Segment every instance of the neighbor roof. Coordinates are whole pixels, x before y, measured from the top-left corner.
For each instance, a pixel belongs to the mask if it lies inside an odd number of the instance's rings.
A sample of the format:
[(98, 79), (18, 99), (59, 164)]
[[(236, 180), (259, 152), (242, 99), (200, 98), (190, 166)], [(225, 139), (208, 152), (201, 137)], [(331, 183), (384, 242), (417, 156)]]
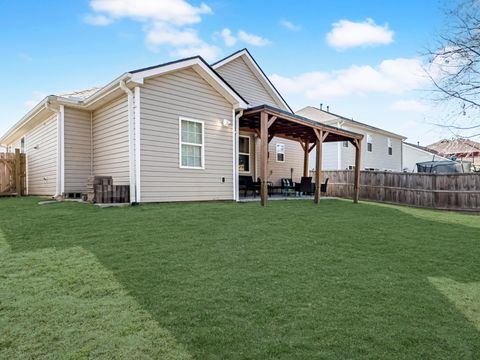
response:
[(480, 152), (480, 143), (469, 139), (444, 139), (427, 146), (429, 147), (427, 148), (437, 151), (438, 153), (451, 155), (452, 154), (464, 154), (475, 153)]

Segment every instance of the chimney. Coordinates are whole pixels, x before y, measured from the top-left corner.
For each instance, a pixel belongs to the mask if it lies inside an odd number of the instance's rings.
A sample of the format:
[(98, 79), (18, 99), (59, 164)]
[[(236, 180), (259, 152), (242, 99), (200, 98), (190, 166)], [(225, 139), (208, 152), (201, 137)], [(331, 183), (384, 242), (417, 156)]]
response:
[(320, 109), (321, 111), (323, 107), (323, 103), (320, 103)]
[(420, 146), (420, 142), (418, 140), (417, 142), (417, 146)]
[(327, 110), (325, 111), (329, 112), (329, 105), (327, 105)]

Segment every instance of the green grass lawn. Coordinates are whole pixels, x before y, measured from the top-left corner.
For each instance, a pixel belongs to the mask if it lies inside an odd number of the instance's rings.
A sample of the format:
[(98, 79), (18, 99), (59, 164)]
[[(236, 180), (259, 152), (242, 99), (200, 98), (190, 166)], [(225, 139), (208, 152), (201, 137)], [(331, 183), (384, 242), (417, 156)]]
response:
[(266, 209), (256, 203), (207, 203), (142, 205), (137, 207), (102, 209), (78, 203), (39, 204), (36, 198), (0, 199), (0, 358), (62, 358), (259, 359), (356, 359), (360, 358), (417, 359), (480, 359), (480, 216), (364, 203), (355, 205), (345, 201), (325, 200), (318, 207), (309, 201), (272, 201)]

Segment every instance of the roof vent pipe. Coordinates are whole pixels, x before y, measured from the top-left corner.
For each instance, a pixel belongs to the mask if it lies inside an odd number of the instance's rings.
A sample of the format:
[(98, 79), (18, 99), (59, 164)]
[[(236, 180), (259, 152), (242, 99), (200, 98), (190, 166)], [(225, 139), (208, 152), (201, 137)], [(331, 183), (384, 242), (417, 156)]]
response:
[(325, 111), (329, 112), (329, 105), (327, 105), (327, 110)]
[(321, 111), (323, 107), (323, 103), (320, 103), (320, 109)]

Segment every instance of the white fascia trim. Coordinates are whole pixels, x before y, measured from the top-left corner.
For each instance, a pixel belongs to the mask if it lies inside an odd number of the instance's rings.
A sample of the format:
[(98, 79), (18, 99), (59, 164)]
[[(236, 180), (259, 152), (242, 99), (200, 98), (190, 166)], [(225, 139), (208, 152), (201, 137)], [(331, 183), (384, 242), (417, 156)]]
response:
[(141, 162), (141, 144), (140, 113), (140, 87), (134, 87), (134, 103), (135, 107), (134, 116), (135, 143), (134, 145), (135, 155), (135, 181), (136, 189), (135, 187), (136, 195), (136, 201), (141, 203), (141, 167), (140, 169)]
[(194, 58), (166, 65), (151, 69), (146, 70), (131, 74), (131, 81), (139, 84), (143, 83), (145, 79), (175, 71), (185, 68), (196, 66), (200, 67), (205, 73), (217, 83), (221, 86), (222, 90), (231, 98), (235, 100), (236, 104), (235, 105), (239, 108), (248, 108), (248, 104), (240, 97), (228, 86), (224, 82), (223, 80), (202, 61), (198, 58)]
[(281, 104), (289, 111), (291, 110), (288, 105), (282, 98), (278, 91), (272, 85), (269, 79), (265, 75), (261, 69), (260, 69), (255, 61), (251, 56), (248, 51), (243, 50), (231, 56), (212, 66), (215, 70), (216, 69), (234, 60), (239, 57), (244, 56), (249, 60), (249, 65), (255, 69), (254, 73), (259, 80), (266, 86), (269, 91), (277, 100)]

